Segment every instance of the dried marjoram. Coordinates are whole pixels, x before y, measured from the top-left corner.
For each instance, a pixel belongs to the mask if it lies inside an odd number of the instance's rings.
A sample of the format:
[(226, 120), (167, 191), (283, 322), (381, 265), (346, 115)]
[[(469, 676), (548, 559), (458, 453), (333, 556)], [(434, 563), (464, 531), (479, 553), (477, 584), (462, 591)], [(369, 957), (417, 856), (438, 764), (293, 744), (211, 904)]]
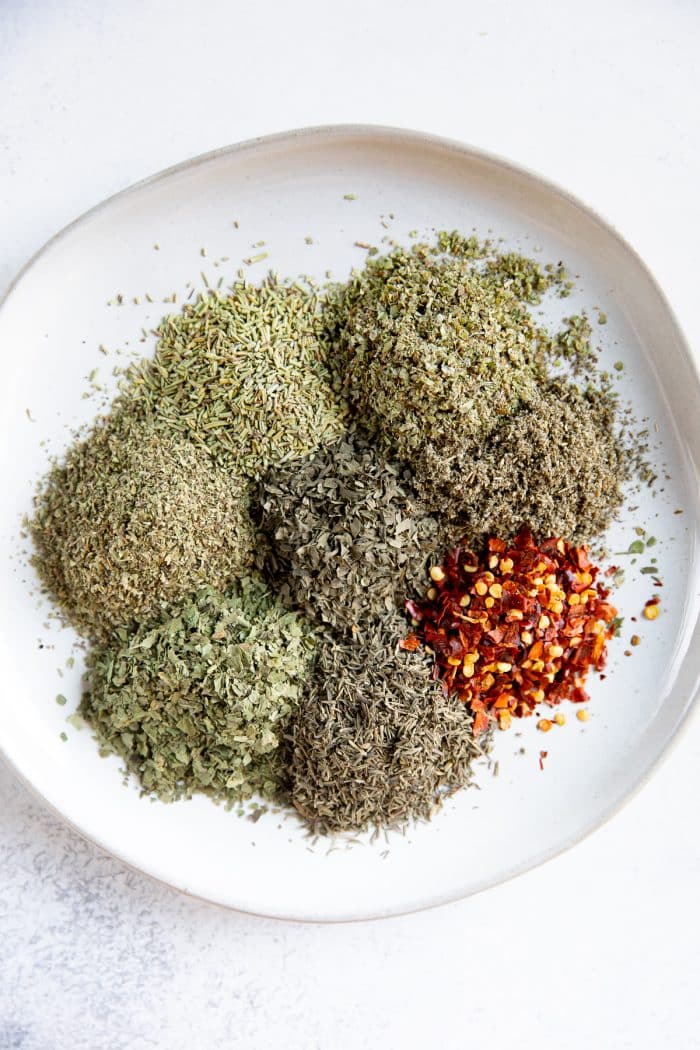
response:
[(93, 727), (103, 751), (118, 753), (145, 790), (168, 802), (200, 791), (227, 802), (250, 797), (255, 791), (272, 798), (287, 778), (278, 747), (299, 696), (313, 653), (313, 635), (302, 617), (284, 608), (260, 581), (247, 579), (235, 585), (226, 595), (209, 587), (133, 631), (119, 630), (108, 645), (93, 649), (88, 656), (87, 686), (80, 711)]
[(281, 593), (313, 618), (342, 631), (354, 630), (402, 607), (406, 594), (423, 581), (428, 556), (436, 549), (437, 523), (415, 500), (409, 472), (399, 465), (386, 462), (362, 434), (357, 433), (296, 464), (271, 472), (259, 487), (259, 519), (271, 546), (266, 568)]
[(211, 454), (216, 463), (256, 479), (270, 468), (301, 458), (343, 434), (346, 405), (332, 393), (326, 361), (327, 353), (318, 296), (313, 288), (269, 278), (259, 288), (240, 281), (224, 292), (212, 291), (160, 322), (155, 357), (131, 369), (130, 388), (159, 432), (184, 437)]
[(497, 718), (502, 729), (508, 726), (512, 716), (530, 715), (541, 702), (556, 706), (564, 700), (582, 702), (589, 699), (584, 687), (588, 671), (604, 668), (607, 639), (613, 636), (616, 610), (607, 600), (609, 591), (597, 578), (599, 570), (592, 564), (585, 547), (574, 547), (560, 538), (548, 539), (538, 546), (527, 528), (521, 530), (512, 545), (492, 536), (483, 559), (462, 545), (450, 550), (441, 564), (430, 569), (431, 586), (425, 599), (405, 603), (416, 626), (415, 633), (402, 640), (402, 648), (414, 652), (422, 641), (434, 655), (434, 677), (439, 677), (449, 692), (464, 702), (475, 715), (474, 731), (478, 734), (488, 727), (490, 718)]
[(423, 655), (398, 652), (397, 643), (407, 629), (402, 617), (394, 615), (377, 622), (365, 632), (345, 641), (324, 639), (319, 646), (315, 669), (291, 725), (291, 799), (297, 810), (318, 833), (361, 830), (369, 826), (394, 827), (416, 818), (429, 818), (446, 794), (471, 783), (473, 760), (481, 754), (488, 741), (475, 742), (471, 711), (432, 681)]
[(213, 464), (207, 452), (182, 439), (160, 433), (133, 417), (133, 403), (123, 399), (111, 416), (98, 422), (84, 439), (73, 445), (47, 476), (36, 499), (34, 516), (29, 525), (36, 550), (33, 562), (44, 586), (69, 621), (88, 637), (106, 638), (113, 629), (155, 615), (162, 605), (180, 600), (203, 583), (222, 588), (252, 565), (254, 534), (249, 515), (247, 483)]

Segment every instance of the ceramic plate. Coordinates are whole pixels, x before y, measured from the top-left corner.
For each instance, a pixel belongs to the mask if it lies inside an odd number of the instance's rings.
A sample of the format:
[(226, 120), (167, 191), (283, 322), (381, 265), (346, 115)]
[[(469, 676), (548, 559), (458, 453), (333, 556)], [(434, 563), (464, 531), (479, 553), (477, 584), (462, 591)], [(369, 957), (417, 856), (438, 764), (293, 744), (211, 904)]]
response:
[[(188, 893), (234, 908), (271, 916), (328, 921), (391, 915), (451, 901), (502, 881), (551, 857), (602, 823), (643, 780), (678, 730), (696, 693), (700, 660), (698, 632), (698, 462), (700, 458), (700, 389), (690, 354), (664, 297), (643, 263), (608, 225), (563, 190), (511, 164), (457, 144), (410, 132), (364, 127), (333, 127), (289, 133), (228, 148), (175, 167), (116, 196), (88, 213), (51, 241), (19, 276), (0, 309), (0, 343), (5, 351), (0, 401), (2, 474), (0, 652), (4, 672), (0, 702), (0, 746), (15, 769), (69, 824), (123, 861)], [(269, 812), (254, 824), (202, 798), (168, 806), (142, 799), (134, 786), (123, 786), (117, 758), (101, 759), (89, 732), (65, 723), (80, 698), (80, 659), (71, 671), (65, 665), (76, 636), (52, 626), (21, 552), (20, 523), (49, 454), (67, 445), (71, 429), (94, 416), (100, 401), (83, 397), (94, 367), (98, 384), (111, 381), (111, 368), (127, 360), (114, 350), (151, 352), (153, 337), (141, 335), (174, 307), (163, 300), (176, 291), (179, 301), (203, 282), (230, 281), (255, 242), (265, 240), (269, 259), (246, 269), (255, 280), (270, 266), (282, 274), (345, 275), (367, 255), (355, 242), (379, 244), (385, 235), (410, 244), (409, 233), (445, 228), (488, 233), (545, 261), (563, 260), (578, 277), (575, 295), (550, 307), (559, 314), (597, 306), (609, 320), (596, 330), (607, 366), (622, 361), (619, 388), (648, 426), (660, 481), (631, 500), (634, 507), (609, 533), (611, 551), (627, 550), (638, 525), (657, 538), (652, 552), (663, 580), (661, 615), (655, 623), (632, 623), (655, 588), (626, 557), (626, 581), (614, 596), (624, 621), (622, 637), (613, 644), (608, 677), (593, 683), (590, 722), (580, 724), (569, 709), (567, 725), (543, 738), (532, 719), (495, 739), (500, 776), (485, 765), (478, 772), (478, 788), (457, 794), (431, 824), (362, 844), (310, 842), (294, 819)], [(625, 657), (631, 633), (641, 634), (642, 644)], [(57, 692), (69, 698), (64, 708), (54, 702)], [(538, 758), (541, 749), (549, 751), (542, 771)]]

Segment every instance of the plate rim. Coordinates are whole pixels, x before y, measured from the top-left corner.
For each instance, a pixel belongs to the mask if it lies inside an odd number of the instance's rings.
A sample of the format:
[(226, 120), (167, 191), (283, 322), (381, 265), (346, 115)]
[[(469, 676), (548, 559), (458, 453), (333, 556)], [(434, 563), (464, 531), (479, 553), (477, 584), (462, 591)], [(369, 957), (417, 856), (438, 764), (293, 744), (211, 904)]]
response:
[[(619, 246), (629, 255), (652, 286), (675, 332), (680, 350), (689, 365), (695, 381), (695, 393), (700, 401), (700, 361), (695, 355), (671, 304), (654, 272), (634, 247), (609, 219), (556, 181), (534, 169), (494, 152), (456, 139), (418, 130), (382, 124), (362, 123), (332, 123), (298, 128), (250, 138), (201, 153), (160, 170), (110, 195), (84, 211), (45, 241), (28, 259), (0, 295), (0, 314), (22, 282), (49, 251), (81, 226), (116, 202), (177, 175), (223, 157), (241, 155), (278, 144), (340, 139), (359, 136), (377, 140), (387, 138), (397, 143), (420, 145), (453, 153), (465, 160), (485, 162), (539, 186), (576, 208), (617, 241)], [(14, 762), (0, 739), (0, 758), (29, 792), (60, 821), (84, 840), (125, 865), (129, 869), (187, 897), (230, 912), (286, 922), (324, 925), (354, 923), (405, 916), (448, 905), (504, 884), (554, 859), (586, 839), (616, 816), (642, 789), (672, 754), (700, 709), (700, 671), (698, 667), (681, 718), (663, 741), (654, 757), (625, 791), (578, 831), (535, 857), (515, 865), (495, 881), (487, 879), (470, 888), (446, 892), (433, 899), (402, 908), (382, 908), (347, 917), (326, 916), (316, 917), (273, 910), (258, 911), (196, 893), (162, 875), (143, 867), (103, 841), (102, 836), (85, 831), (51, 801)]]

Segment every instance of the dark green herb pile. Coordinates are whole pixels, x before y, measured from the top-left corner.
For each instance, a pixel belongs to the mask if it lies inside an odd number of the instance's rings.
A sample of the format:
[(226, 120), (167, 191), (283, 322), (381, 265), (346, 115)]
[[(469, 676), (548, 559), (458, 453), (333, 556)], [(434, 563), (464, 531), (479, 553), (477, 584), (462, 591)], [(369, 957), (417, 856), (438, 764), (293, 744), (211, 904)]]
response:
[(38, 575), (65, 617), (92, 642), (81, 709), (105, 752), (117, 752), (148, 792), (168, 801), (202, 791), (230, 803), (257, 793), (291, 802), (314, 830), (325, 832), (394, 825), (429, 816), (446, 794), (470, 782), (477, 747), (470, 712), (432, 682), (424, 658), (396, 648), (407, 627), (402, 611), (406, 596), (427, 586), (425, 567), (444, 545), (465, 535), (476, 548), (486, 532), (508, 540), (525, 523), (541, 538), (554, 533), (579, 542), (601, 535), (622, 504), (622, 485), (640, 458), (620, 436), (620, 414), (610, 381), (599, 373), (590, 323), (582, 316), (569, 317), (554, 331), (545, 331), (532, 312), (544, 295), (567, 296), (571, 285), (566, 272), (455, 234), (440, 234), (435, 242), (371, 255), (364, 269), (325, 291), (271, 277), (258, 289), (239, 281), (225, 292), (210, 291), (161, 323), (154, 357), (131, 368), (111, 411), (53, 467), (40, 488), (30, 526)]
[(267, 572), (281, 594), (312, 617), (342, 633), (378, 622), (386, 613), (401, 610), (406, 596), (424, 585), (427, 557), (436, 547), (438, 523), (418, 504), (407, 468), (386, 461), (363, 435), (356, 433), (301, 462), (271, 472), (259, 487), (260, 524), (269, 541)]

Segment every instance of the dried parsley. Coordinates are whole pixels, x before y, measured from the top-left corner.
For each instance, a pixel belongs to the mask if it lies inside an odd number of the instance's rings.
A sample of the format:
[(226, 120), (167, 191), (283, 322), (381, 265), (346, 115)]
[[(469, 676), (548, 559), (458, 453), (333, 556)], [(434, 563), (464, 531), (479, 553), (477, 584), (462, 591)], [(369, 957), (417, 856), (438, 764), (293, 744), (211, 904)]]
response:
[(239, 280), (225, 293), (211, 291), (163, 320), (157, 330), (158, 342), (154, 358), (138, 364), (130, 372), (130, 388), (159, 433), (184, 437), (211, 453), (216, 463), (256, 479), (270, 468), (305, 456), (343, 434), (346, 406), (333, 394), (326, 362), (327, 351), (318, 295), (311, 287), (281, 282), (271, 276), (259, 288)]
[(156, 432), (152, 426), (133, 419), (133, 404), (123, 400), (110, 418), (99, 420), (88, 435), (69, 449), (63, 462), (56, 464), (44, 481), (35, 502), (35, 513), (29, 525), (35, 547), (33, 562), (43, 584), (64, 615), (86, 636), (104, 638), (111, 630), (154, 615), (162, 604), (180, 600), (203, 583), (222, 588), (252, 565), (254, 534), (249, 515), (246, 483), (213, 464), (208, 454), (189, 442)]
[(395, 614), (373, 624), (367, 632), (345, 641), (326, 639), (319, 648), (314, 673), (304, 692), (291, 726), (291, 799), (299, 814), (319, 833), (359, 830), (372, 826), (394, 827), (416, 818), (429, 819), (445, 795), (470, 783), (474, 758), (483, 753), (484, 741), (474, 742), (472, 713), (431, 681), (426, 660), (419, 654), (401, 653), (396, 645), (406, 630), (405, 620)]
[(87, 664), (87, 686), (79, 711), (92, 726), (105, 753), (116, 752), (139, 779), (144, 790), (168, 802), (200, 791), (227, 802), (250, 797), (255, 791), (272, 798), (287, 777), (277, 747), (296, 704), (313, 653), (313, 637), (303, 618), (281, 606), (261, 581), (246, 578), (224, 594), (210, 587), (131, 632), (121, 628), (109, 643), (90, 652)]
[(268, 571), (282, 595), (316, 619), (342, 631), (370, 623), (388, 613), (402, 608), (406, 594), (423, 581), (428, 556), (436, 547), (438, 524), (415, 500), (408, 471), (395, 463), (387, 463), (361, 434), (356, 433), (303, 461), (270, 473), (259, 488), (260, 523), (269, 540)]

